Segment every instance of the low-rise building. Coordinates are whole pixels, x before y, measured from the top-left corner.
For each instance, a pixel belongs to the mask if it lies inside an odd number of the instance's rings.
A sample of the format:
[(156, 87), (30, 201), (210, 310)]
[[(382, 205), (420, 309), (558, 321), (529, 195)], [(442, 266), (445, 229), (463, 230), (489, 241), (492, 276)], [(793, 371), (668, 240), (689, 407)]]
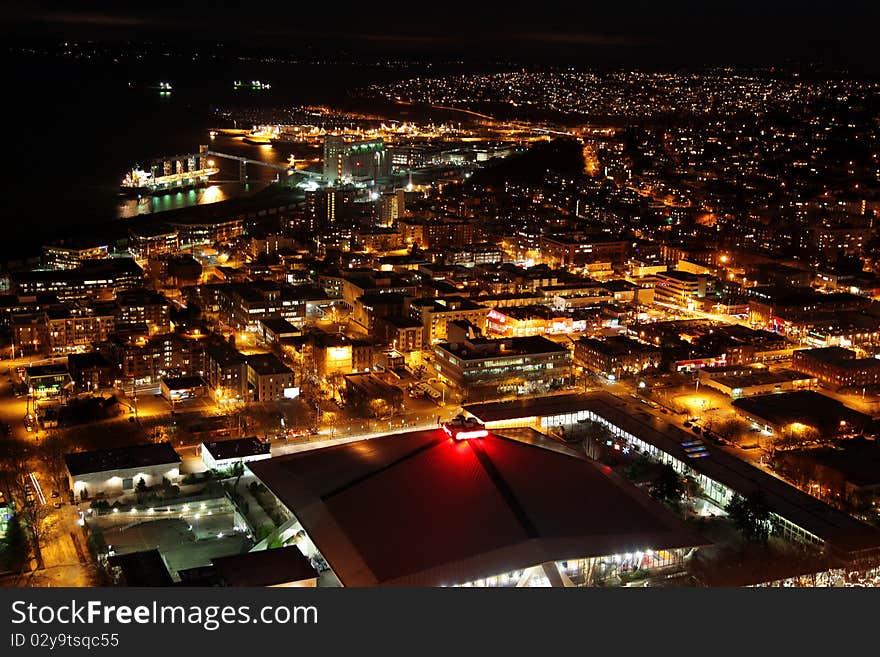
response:
[(162, 255), (168, 255), (176, 253), (180, 249), (178, 233), (177, 229), (161, 225), (145, 225), (129, 229), (129, 251), (136, 259), (144, 261)]
[(487, 315), (487, 333), (507, 337), (523, 337), (550, 334), (562, 334), (585, 330), (587, 326), (586, 320), (582, 317), (575, 317), (573, 313), (569, 313), (543, 305), (515, 307), (501, 309), (490, 309)]
[(94, 351), (81, 354), (70, 354), (67, 358), (68, 369), (75, 389), (79, 391), (91, 391), (112, 385), (115, 377), (116, 369), (112, 363), (100, 352)]
[(366, 340), (358, 340), (339, 334), (314, 333), (310, 337), (311, 365), (318, 376), (328, 378), (338, 374), (342, 375), (370, 370), (374, 363), (374, 345)]
[(452, 296), (439, 298), (415, 299), (410, 302), (410, 313), (413, 318), (422, 322), (423, 330), (423, 344), (428, 346), (447, 339), (447, 323), (458, 320), (465, 320), (485, 331), (489, 308), (461, 296)]
[(201, 443), (201, 458), (206, 469), (211, 470), (231, 467), (237, 463), (244, 463), (256, 460), (271, 458), (269, 443), (262, 441), (255, 436), (227, 440), (206, 442)]
[(587, 337), (583, 337), (575, 342), (573, 354), (575, 363), (593, 372), (618, 377), (636, 374), (650, 367), (659, 367), (662, 355), (660, 348), (636, 341), (625, 336), (612, 336), (602, 340)]
[(710, 276), (706, 275), (674, 270), (655, 273), (654, 302), (686, 308), (694, 308), (700, 299), (704, 298), (712, 292)]
[(296, 545), (234, 555), (212, 558), (213, 570), (220, 586), (237, 587), (303, 587), (312, 588), (317, 586), (318, 574), (308, 558), (304, 556)]
[(109, 257), (109, 249), (107, 245), (93, 242), (74, 243), (73, 241), (64, 241), (43, 246), (43, 265), (51, 269), (72, 269), (81, 265), (84, 261), (104, 259)]
[(420, 352), (424, 348), (422, 323), (409, 317), (385, 317), (378, 320), (376, 324), (376, 337), (384, 343), (391, 345), (396, 349), (405, 353)]
[(209, 391), (216, 401), (237, 401), (246, 399), (247, 385), (247, 368), (244, 355), (225, 341), (218, 341), (206, 346), (204, 353), (204, 366), (203, 371), (209, 387)]
[(456, 343), (441, 343), (434, 347), (434, 364), (440, 379), (460, 392), (464, 398), (470, 401), (544, 392), (570, 384), (571, 378), (571, 354), (567, 348), (541, 336), (492, 340), (481, 338), (468, 338)]
[(48, 397), (57, 396), (69, 391), (74, 387), (66, 365), (49, 364), (26, 367), (23, 379), (30, 393), (36, 397)]
[(119, 315), (119, 322), (125, 324), (143, 323), (147, 325), (150, 335), (169, 332), (171, 328), (170, 317), (170, 304), (167, 298), (162, 294), (144, 289), (126, 291), (117, 295), (116, 299)]
[(207, 387), (205, 380), (200, 376), (183, 376), (181, 377), (162, 377), (160, 380), (160, 390), (163, 397), (170, 402), (180, 402), (206, 395)]
[(276, 401), (288, 398), (295, 398), (299, 393), (299, 389), (295, 387), (295, 376), (293, 371), (288, 367), (274, 354), (256, 354), (247, 356), (245, 360), (247, 367), (247, 382), (254, 401)]
[(592, 235), (578, 235), (572, 236), (564, 235), (542, 236), (540, 240), (541, 257), (544, 263), (554, 267), (582, 267), (590, 263), (603, 262), (611, 263), (624, 261), (629, 243), (616, 237), (596, 234)]
[(13, 273), (10, 277), (10, 284), (14, 292), (20, 295), (36, 295), (42, 293), (54, 293), (61, 301), (111, 299), (120, 291), (139, 287), (143, 281), (143, 271), (132, 258), (111, 258), (98, 260), (86, 260), (77, 268), (60, 270), (42, 270)]
[(285, 339), (298, 337), (302, 335), (302, 331), (286, 319), (278, 318), (268, 318), (260, 321), (259, 326), (262, 339), (270, 345), (279, 345)]
[(181, 460), (179, 456), (168, 442), (140, 445), (66, 454), (64, 458), (68, 473), (69, 485), (77, 499), (86, 499), (98, 496), (116, 496), (135, 491), (142, 481), (147, 488), (160, 485), (165, 481), (172, 484), (176, 483), (179, 477)]
[(795, 438), (807, 428), (811, 428), (823, 436), (830, 437), (840, 434), (849, 434), (866, 430), (873, 431), (871, 417), (847, 407), (841, 402), (814, 391), (801, 390), (791, 392), (745, 397), (735, 400), (732, 404), (739, 416), (762, 427), (780, 438)]
[[(390, 414), (401, 410), (403, 405), (403, 391), (399, 387), (389, 384), (372, 372), (365, 372), (345, 375), (346, 400), (349, 406), (363, 415), (380, 416), (386, 413)], [(380, 402), (385, 402), (377, 408), (373, 405)]]
[(785, 369), (771, 371), (766, 369), (724, 367), (726, 368), (705, 368), (698, 370), (698, 378), (701, 384), (717, 390), (733, 399), (755, 395), (776, 393), (804, 389), (808, 389), (816, 383), (816, 379), (811, 376)]
[(792, 368), (809, 375), (824, 383), (842, 387), (857, 387), (874, 386), (880, 384), (880, 361), (876, 358), (857, 358), (855, 352), (841, 347), (826, 347), (822, 348), (795, 350), (792, 356)]

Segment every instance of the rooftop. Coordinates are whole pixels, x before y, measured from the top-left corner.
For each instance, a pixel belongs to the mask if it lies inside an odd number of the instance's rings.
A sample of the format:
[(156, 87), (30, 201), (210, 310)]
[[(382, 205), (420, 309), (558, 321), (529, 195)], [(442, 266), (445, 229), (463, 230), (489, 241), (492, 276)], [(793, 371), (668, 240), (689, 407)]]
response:
[(705, 540), (664, 509), (606, 468), (575, 457), (490, 434), (484, 439), (456, 442), (439, 429), (388, 436), (250, 463), (248, 467), (295, 515), (345, 586), (399, 585), (432, 586), (461, 583), (551, 561), (612, 554), (649, 548), (666, 549), (707, 544)]
[(781, 426), (796, 423), (820, 428), (827, 427), (835, 428), (841, 420), (849, 422), (854, 426), (867, 426), (871, 421), (870, 417), (846, 406), (841, 402), (810, 390), (802, 390), (785, 393), (755, 396), (739, 399), (733, 402), (733, 406), (774, 425)]
[(623, 356), (645, 352), (654, 352), (658, 350), (658, 347), (642, 343), (622, 335), (617, 336), (610, 336), (602, 340), (586, 337), (582, 337), (577, 341), (588, 347), (603, 354), (611, 356)]
[(72, 476), (91, 473), (131, 469), (156, 465), (162, 465), (180, 463), (180, 458), (169, 442), (140, 445), (66, 454), (64, 458), (68, 470)]
[(485, 307), (467, 298), (459, 296), (451, 296), (440, 298), (428, 298), (414, 299), (410, 305), (425, 309), (431, 312), (450, 312), (462, 310), (478, 310)]
[(30, 379), (49, 376), (56, 376), (68, 374), (68, 370), (67, 365), (55, 364), (30, 366), (25, 369), (26, 377)]
[(566, 347), (542, 336), (527, 336), (498, 339), (476, 338), (468, 339), (463, 342), (438, 344), (437, 348), (448, 352), (464, 360), (478, 360), (492, 357), (569, 352)]
[(233, 365), (239, 365), (245, 362), (245, 357), (227, 342), (223, 341), (218, 341), (206, 346), (205, 350), (210, 359), (222, 367)]
[(507, 400), (464, 405), (463, 410), (485, 423), (529, 417), (540, 417), (564, 413), (575, 412), (589, 408), (591, 398), (587, 395), (578, 393), (567, 393), (555, 395)]
[[(582, 410), (590, 410), (631, 434), (684, 462), (693, 469), (743, 495), (759, 490), (765, 493), (770, 507), (774, 512), (824, 541), (835, 551), (850, 554), (865, 550), (880, 551), (880, 531), (867, 525), (803, 492), (772, 475), (767, 473), (712, 445), (705, 445), (709, 454), (708, 458), (690, 459), (681, 443), (693, 440), (693, 434), (623, 400), (602, 391), (581, 396), (583, 401), (577, 406)], [(766, 397), (784, 397), (784, 395), (767, 395)]]
[(246, 356), (247, 365), (256, 372), (259, 376), (278, 374), (291, 374), (292, 372), (276, 355), (270, 353), (266, 354), (255, 354)]
[(714, 380), (727, 387), (735, 389), (739, 388), (743, 389), (755, 386), (771, 385), (788, 383), (792, 382), (809, 380), (811, 376), (785, 369), (775, 371), (757, 370), (744, 374), (729, 374), (713, 377)]
[(199, 387), (207, 385), (205, 381), (201, 376), (193, 376), (169, 377), (163, 377), (161, 380), (169, 390), (179, 390)]
[(654, 415), (639, 406), (605, 392), (595, 392), (588, 394), (567, 394), (504, 402), (493, 402), (465, 406), (464, 410), (485, 422), (591, 411), (627, 432), (688, 464), (693, 469), (745, 496), (756, 489), (764, 492), (773, 511), (828, 543), (834, 550), (845, 553), (857, 553), (863, 550), (880, 551), (880, 531), (856, 520), (773, 476), (712, 445), (705, 445), (708, 458), (689, 459), (682, 443), (693, 440), (693, 434)]
[(158, 549), (111, 556), (109, 560), (110, 565), (121, 569), (125, 585), (131, 587), (169, 587), (174, 584), (165, 561)]
[(39, 270), (14, 272), (11, 276), (12, 281), (16, 282), (35, 281), (82, 281), (95, 278), (122, 276), (128, 276), (143, 277), (143, 271), (137, 264), (133, 258), (121, 257), (123, 258), (114, 258), (87, 260), (77, 267), (72, 269), (56, 270)]
[(207, 442), (202, 444), (203, 448), (209, 452), (215, 460), (222, 460), (267, 454), (270, 454), (270, 446), (254, 436), (227, 440)]
[(282, 318), (268, 318), (260, 320), (260, 322), (264, 328), (276, 335), (282, 336), (301, 333), (301, 331), (287, 320)]
[(278, 548), (222, 557), (211, 559), (218, 574), (225, 585), (235, 587), (250, 586), (263, 587), (302, 581), (317, 578), (318, 574), (307, 559), (296, 546)]

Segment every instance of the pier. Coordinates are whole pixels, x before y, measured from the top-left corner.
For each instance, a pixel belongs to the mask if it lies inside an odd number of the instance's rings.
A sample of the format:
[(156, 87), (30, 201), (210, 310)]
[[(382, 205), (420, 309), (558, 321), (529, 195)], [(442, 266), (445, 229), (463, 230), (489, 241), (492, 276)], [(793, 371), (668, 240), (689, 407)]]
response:
[(219, 172), (211, 158), (221, 158), (238, 162), (239, 182), (243, 183), (247, 182), (247, 166), (252, 165), (272, 169), (285, 176), (300, 174), (310, 179), (321, 177), (319, 173), (296, 169), (292, 164), (275, 164), (252, 158), (212, 150), (206, 145), (200, 145), (198, 153), (193, 153), (164, 156), (151, 160), (145, 170), (135, 168), (126, 175), (122, 184), (123, 188), (152, 192), (204, 185), (208, 183), (211, 176)]

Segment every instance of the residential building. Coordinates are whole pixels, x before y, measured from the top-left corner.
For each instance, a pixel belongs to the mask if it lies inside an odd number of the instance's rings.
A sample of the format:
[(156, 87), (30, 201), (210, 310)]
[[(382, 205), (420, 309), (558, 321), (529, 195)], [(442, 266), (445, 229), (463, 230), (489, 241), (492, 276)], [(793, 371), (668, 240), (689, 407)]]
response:
[(612, 336), (601, 340), (587, 337), (582, 337), (574, 343), (574, 362), (593, 372), (620, 378), (627, 375), (634, 375), (648, 368), (654, 368), (659, 367), (662, 355), (660, 348), (642, 343), (625, 336)]
[(876, 358), (857, 358), (856, 352), (840, 347), (825, 347), (821, 348), (795, 350), (792, 354), (792, 367), (796, 370), (814, 377), (820, 382), (839, 387), (850, 387), (855, 388), (880, 385), (880, 361)]
[(447, 339), (447, 324), (452, 321), (463, 320), (472, 323), (482, 331), (486, 330), (489, 308), (461, 296), (450, 296), (439, 298), (425, 298), (415, 299), (410, 302), (410, 316), (417, 320), (421, 321), (423, 328), (423, 343), (426, 347)]
[(246, 356), (248, 390), (255, 401), (277, 401), (287, 398), (294, 398), (299, 394), (299, 390), (295, 386), (295, 376), (293, 371), (289, 368), (274, 354), (256, 354)]

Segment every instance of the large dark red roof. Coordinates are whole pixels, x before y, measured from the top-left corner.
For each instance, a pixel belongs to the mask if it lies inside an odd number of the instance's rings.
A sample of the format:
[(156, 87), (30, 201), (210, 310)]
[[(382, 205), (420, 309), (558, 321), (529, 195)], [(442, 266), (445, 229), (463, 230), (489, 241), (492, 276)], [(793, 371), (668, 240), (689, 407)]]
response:
[(247, 464), (296, 516), (345, 586), (386, 585), (441, 585), (465, 582), (550, 561), (634, 551), (706, 544), (680, 521), (609, 470), (585, 460), (494, 435), (479, 440), (455, 442), (439, 430), (400, 434)]

